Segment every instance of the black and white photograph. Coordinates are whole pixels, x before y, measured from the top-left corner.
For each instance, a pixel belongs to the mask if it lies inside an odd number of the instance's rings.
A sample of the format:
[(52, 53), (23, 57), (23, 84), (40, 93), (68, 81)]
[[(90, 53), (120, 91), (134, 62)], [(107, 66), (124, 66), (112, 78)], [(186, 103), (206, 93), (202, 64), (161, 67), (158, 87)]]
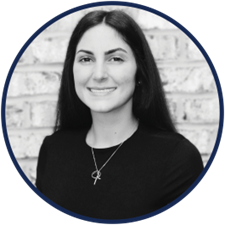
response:
[[(81, 223), (87, 221), (102, 223), (124, 223), (143, 220), (149, 222), (164, 213), (176, 215), (174, 211), (189, 198), (191, 202), (186, 210), (190, 210), (207, 198), (211, 189), (207, 186), (207, 194), (197, 199), (195, 193), (202, 193), (204, 189), (203, 183), (214, 164), (223, 126), (223, 101), (220, 83), (222, 74), (215, 70), (205, 46), (198, 44), (195, 34), (190, 28), (165, 11), (147, 4), (114, 2), (110, 5), (103, 2), (86, 5), (82, 3), (60, 9), (38, 25), (34, 26), (10, 57), (3, 83), (5, 82), (2, 105), (2, 123), (5, 141), (3, 149), (7, 154), (6, 145), (13, 161), (9, 166), (14, 167), (14, 175), (11, 179), (15, 190), (17, 183), (12, 180), (19, 180), (21, 187), (26, 188), (23, 199), (27, 192), (34, 197), (34, 206), (31, 201), (23, 206), (25, 211), (33, 207), (36, 213), (40, 208), (51, 209), (52, 214), (63, 213), (57, 223), (68, 217), (68, 225), (76, 219)], [(216, 192), (219, 185), (215, 184), (212, 191)], [(203, 221), (208, 219), (199, 216), (198, 221)], [(21, 53), (10, 68), (19, 51)], [(21, 34), (15, 33), (14, 41)], [(178, 216), (173, 224), (179, 224)], [(191, 217), (187, 211), (183, 216)], [(209, 202), (209, 208), (214, 206)], [(204, 215), (204, 210), (198, 214)], [(51, 221), (51, 216), (45, 221)]]

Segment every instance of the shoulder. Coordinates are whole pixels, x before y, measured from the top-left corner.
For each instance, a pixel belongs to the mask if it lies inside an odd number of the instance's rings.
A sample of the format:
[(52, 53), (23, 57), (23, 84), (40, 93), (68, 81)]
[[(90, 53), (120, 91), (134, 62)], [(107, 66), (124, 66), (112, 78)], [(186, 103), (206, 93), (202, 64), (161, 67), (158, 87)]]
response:
[(86, 134), (85, 130), (76, 131), (72, 130), (60, 130), (55, 132), (51, 135), (45, 137), (41, 146), (39, 153), (39, 161), (43, 162), (44, 165), (47, 160), (49, 164), (53, 164), (57, 162), (62, 162), (68, 160), (72, 157), (76, 157), (83, 151), (81, 150), (85, 148), (85, 140)]
[(48, 145), (49, 144), (57, 144), (64, 143), (64, 144), (68, 141), (74, 140), (78, 141), (84, 137), (86, 135), (87, 129), (83, 129), (81, 130), (59, 130), (50, 135), (45, 137), (44, 142), (44, 143)]
[(139, 139), (143, 144), (142, 145), (146, 152), (151, 152), (151, 157), (159, 164), (162, 169), (163, 177), (169, 179), (170, 182), (170, 178), (175, 180), (175, 179), (179, 180), (181, 176), (189, 179), (191, 176), (190, 183), (194, 181), (199, 175), (203, 169), (203, 164), (202, 159), (200, 153), (196, 147), (189, 140), (179, 133), (162, 131), (154, 131), (145, 127), (141, 127), (139, 131)]
[(166, 131), (161, 131), (153, 130), (141, 124), (138, 130), (138, 134), (140, 141), (141, 141), (153, 144), (153, 145), (169, 147), (169, 146), (174, 147), (179, 144), (185, 143), (185, 142), (189, 143), (189, 141), (182, 135), (178, 133)]
[(87, 132), (87, 129), (81, 129), (79, 130), (58, 130), (53, 133), (47, 137), (54, 139), (63, 138), (64, 138), (72, 136), (75, 137), (73, 136), (77, 137), (84, 133), (85, 132)]
[(188, 160), (197, 159), (197, 161), (201, 161), (201, 156), (197, 148), (186, 138), (182, 135), (178, 133), (172, 132), (162, 131), (158, 131), (152, 130), (144, 126), (140, 126), (138, 138), (140, 143), (141, 142), (143, 147), (144, 146), (149, 146), (149, 148), (154, 149), (155, 152), (161, 156), (163, 156), (167, 158), (168, 159), (173, 157), (175, 161), (178, 160)]

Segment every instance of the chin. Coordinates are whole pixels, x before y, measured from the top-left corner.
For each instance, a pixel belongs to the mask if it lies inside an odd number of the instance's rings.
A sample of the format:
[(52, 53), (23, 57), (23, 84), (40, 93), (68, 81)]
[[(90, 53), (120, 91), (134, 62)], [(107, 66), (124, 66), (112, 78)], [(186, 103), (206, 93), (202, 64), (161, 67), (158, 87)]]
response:
[(112, 101), (108, 100), (107, 102), (93, 102), (87, 106), (91, 109), (90, 110), (96, 113), (109, 113), (115, 111), (122, 106), (119, 105), (121, 104), (115, 104), (114, 102), (114, 105)]
[(112, 109), (114, 108), (108, 107), (98, 107), (94, 106), (96, 107), (90, 107), (90, 110), (96, 113), (108, 113), (114, 110)]
[(102, 113), (119, 112), (125, 110), (125, 111), (130, 108), (132, 107), (132, 103), (131, 98), (126, 101), (115, 102), (111, 99), (109, 99), (106, 101), (93, 101), (88, 103), (90, 104), (86, 104), (90, 109), (93, 112), (98, 113)]

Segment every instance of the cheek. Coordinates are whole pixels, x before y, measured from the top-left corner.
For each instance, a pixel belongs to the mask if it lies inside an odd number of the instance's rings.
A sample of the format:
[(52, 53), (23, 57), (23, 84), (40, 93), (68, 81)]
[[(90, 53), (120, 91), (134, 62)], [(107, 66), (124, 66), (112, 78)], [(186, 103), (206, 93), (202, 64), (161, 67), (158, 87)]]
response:
[(75, 84), (75, 88), (79, 88), (80, 85), (81, 87), (81, 85), (86, 83), (88, 79), (88, 71), (85, 70), (78, 67), (74, 67), (73, 70), (73, 75)]
[(73, 69), (73, 75), (75, 87), (75, 91), (79, 98), (82, 100), (83, 97), (81, 96), (83, 96), (82, 91), (82, 87), (84, 86), (85, 80), (84, 81), (85, 76), (81, 76), (83, 75), (83, 73), (79, 68), (75, 67)]
[(120, 76), (117, 76), (119, 80), (120, 84), (121, 84), (127, 87), (129, 86), (130, 88), (131, 89), (135, 87), (135, 82), (136, 70), (132, 68), (133, 69), (129, 69), (125, 68), (124, 70), (120, 71), (121, 72), (117, 74)]

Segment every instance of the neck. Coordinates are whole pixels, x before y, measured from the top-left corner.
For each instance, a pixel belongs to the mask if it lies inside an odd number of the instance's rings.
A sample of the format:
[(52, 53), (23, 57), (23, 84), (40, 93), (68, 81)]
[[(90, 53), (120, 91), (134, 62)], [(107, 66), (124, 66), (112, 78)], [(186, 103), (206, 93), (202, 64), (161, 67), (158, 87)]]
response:
[(92, 120), (93, 122), (91, 127), (87, 135), (86, 140), (87, 144), (95, 148), (105, 148), (120, 144), (122, 142), (129, 138), (136, 130), (138, 125), (138, 122), (136, 118), (135, 118), (130, 109), (129, 113), (122, 111), (124, 112), (115, 112), (115, 111), (107, 113), (103, 113), (91, 112), (92, 116)]

